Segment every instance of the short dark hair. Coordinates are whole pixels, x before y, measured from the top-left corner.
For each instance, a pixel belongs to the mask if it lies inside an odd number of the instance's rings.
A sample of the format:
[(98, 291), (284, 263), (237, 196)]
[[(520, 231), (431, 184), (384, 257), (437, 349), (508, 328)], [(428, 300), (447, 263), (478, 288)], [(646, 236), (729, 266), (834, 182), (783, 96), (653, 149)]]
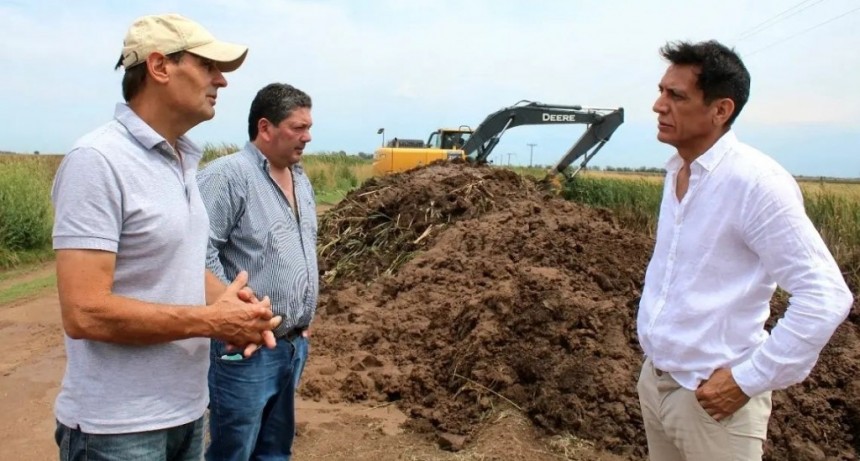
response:
[(684, 42), (672, 42), (668, 43), (660, 49), (661, 55), (674, 65), (691, 65), (699, 68), (697, 86), (704, 92), (704, 100), (708, 104), (719, 98), (729, 98), (733, 100), (736, 109), (727, 121), (727, 126), (731, 126), (749, 99), (751, 78), (749, 73), (738, 54), (733, 50), (714, 40), (696, 43)]
[(264, 118), (276, 125), (290, 116), (296, 108), (312, 108), (312, 100), (308, 94), (288, 84), (282, 83), (271, 83), (259, 90), (252, 102), (248, 120), (248, 131), (250, 140), (254, 141), (258, 134), (258, 122)]
[[(130, 102), (142, 89), (148, 73), (145, 61), (125, 70), (122, 82), (122, 91), (123, 97), (126, 102)], [(180, 51), (166, 55), (167, 58), (174, 62), (179, 62), (186, 51)], [(115, 70), (122, 66), (123, 56), (121, 55), (115, 67)]]

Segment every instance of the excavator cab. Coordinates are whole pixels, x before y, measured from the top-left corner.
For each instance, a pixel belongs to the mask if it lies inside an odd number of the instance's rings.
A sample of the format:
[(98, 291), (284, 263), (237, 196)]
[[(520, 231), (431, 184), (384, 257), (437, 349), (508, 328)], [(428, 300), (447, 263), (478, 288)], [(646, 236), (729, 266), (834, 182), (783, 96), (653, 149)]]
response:
[(439, 149), (445, 149), (462, 150), (466, 142), (472, 134), (472, 130), (467, 127), (461, 127), (457, 129), (440, 129), (430, 134), (428, 139), (427, 146)]

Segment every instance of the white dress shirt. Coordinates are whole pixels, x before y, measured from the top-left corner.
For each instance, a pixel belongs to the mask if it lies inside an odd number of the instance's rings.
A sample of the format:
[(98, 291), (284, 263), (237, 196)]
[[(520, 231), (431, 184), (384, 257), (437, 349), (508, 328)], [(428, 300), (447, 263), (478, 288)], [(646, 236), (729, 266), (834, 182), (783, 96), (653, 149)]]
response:
[[(718, 368), (730, 367), (737, 383), (747, 396), (796, 384), (806, 378), (835, 329), (848, 315), (853, 299), (836, 263), (805, 212), (801, 192), (794, 178), (773, 160), (752, 147), (739, 142), (731, 130), (692, 163), (688, 192), (679, 203), (676, 195), (675, 180), (683, 160), (676, 154), (668, 161), (654, 253), (648, 267), (637, 322), (640, 345), (656, 368), (670, 373), (682, 386), (693, 391)], [(788, 309), (769, 336), (763, 327), (770, 314), (769, 303), (777, 284), (791, 295)]]

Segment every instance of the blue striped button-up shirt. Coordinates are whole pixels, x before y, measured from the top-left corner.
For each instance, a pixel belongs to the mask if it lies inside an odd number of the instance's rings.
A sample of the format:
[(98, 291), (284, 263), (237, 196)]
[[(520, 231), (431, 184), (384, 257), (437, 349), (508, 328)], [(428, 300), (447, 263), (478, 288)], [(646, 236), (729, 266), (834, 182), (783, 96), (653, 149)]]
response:
[(201, 170), (198, 176), (201, 194), (210, 217), (210, 235), (207, 253), (207, 268), (227, 284), (241, 271), (246, 270), (249, 275), (249, 285), (258, 297), (270, 296), (274, 314), (283, 316), (283, 321), (275, 332), (278, 337), (290, 329), (309, 325), (315, 313), (319, 290), (318, 267), (316, 255), (317, 225), (314, 194), (310, 181), (300, 165), (291, 167), (298, 218), (277, 183), (270, 177), (268, 161), (252, 142), (237, 153), (217, 159)]

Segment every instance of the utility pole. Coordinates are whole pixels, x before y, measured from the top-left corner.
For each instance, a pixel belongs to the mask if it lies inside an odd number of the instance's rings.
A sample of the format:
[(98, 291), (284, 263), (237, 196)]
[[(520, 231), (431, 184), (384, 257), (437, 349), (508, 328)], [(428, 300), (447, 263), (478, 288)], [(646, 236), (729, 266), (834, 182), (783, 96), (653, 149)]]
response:
[(528, 145), (530, 148), (530, 154), (529, 167), (532, 167), (533, 163), (532, 161), (533, 159), (533, 148), (538, 144), (532, 143), (527, 143), (527, 147)]
[(511, 152), (507, 153), (508, 157), (508, 161), (507, 165), (510, 166), (511, 164), (511, 156), (515, 156), (517, 154), (513, 153), (509, 153)]

